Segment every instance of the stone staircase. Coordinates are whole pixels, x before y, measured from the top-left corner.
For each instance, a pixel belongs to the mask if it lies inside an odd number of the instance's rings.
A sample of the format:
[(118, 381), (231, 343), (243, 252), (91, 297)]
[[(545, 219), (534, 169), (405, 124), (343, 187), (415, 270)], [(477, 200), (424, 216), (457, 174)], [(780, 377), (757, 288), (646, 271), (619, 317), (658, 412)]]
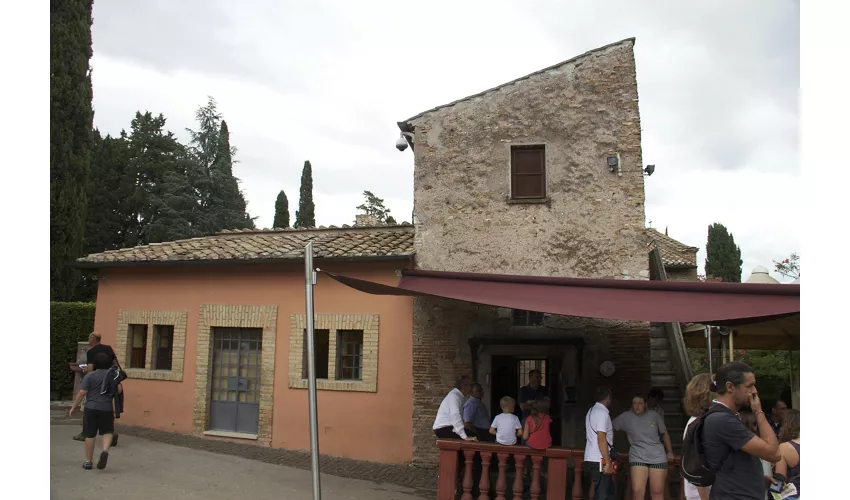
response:
[(674, 450), (678, 454), (681, 449), (684, 430), (687, 419), (681, 404), (684, 393), (683, 384), (674, 365), (673, 355), (668, 338), (668, 325), (661, 323), (652, 323), (650, 330), (650, 347), (651, 383), (652, 387), (660, 389), (664, 392), (664, 399), (661, 403), (665, 416), (665, 420)]

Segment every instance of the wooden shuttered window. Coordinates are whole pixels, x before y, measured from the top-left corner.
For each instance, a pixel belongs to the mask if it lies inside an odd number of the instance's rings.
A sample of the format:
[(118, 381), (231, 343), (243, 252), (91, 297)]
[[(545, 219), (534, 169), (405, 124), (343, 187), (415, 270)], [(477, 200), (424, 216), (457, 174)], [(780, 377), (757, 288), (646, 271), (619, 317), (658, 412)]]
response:
[(545, 146), (512, 146), (511, 151), (511, 199), (540, 199), (546, 197), (545, 154)]

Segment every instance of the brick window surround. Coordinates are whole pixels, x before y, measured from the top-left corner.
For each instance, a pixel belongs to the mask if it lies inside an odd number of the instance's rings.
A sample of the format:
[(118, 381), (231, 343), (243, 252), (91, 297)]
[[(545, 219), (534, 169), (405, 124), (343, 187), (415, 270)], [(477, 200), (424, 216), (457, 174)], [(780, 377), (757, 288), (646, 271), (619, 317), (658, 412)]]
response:
[[(193, 419), (193, 434), (203, 436), (207, 430), (209, 419), (209, 405), (211, 393), (210, 380), (210, 373), (212, 362), (212, 327), (262, 328), (262, 344), (259, 389), (259, 413), (258, 432), (255, 438), (259, 444), (270, 446), (272, 434), (273, 396), (275, 363), (277, 312), (279, 308), (275, 305), (224, 305), (204, 304), (199, 307), (197, 353)], [(234, 434), (230, 437), (240, 437)]]
[[(128, 377), (138, 379), (173, 381), (178, 382), (183, 381), (187, 315), (188, 311), (140, 310), (120, 310), (118, 314), (118, 323), (116, 341), (114, 348), (117, 356)], [(172, 365), (171, 370), (159, 370), (155, 369), (154, 337), (155, 327), (161, 325), (173, 326), (172, 355)], [(130, 368), (130, 325), (147, 325), (147, 341), (144, 368)]]
[[(328, 379), (317, 379), (316, 384), (317, 389), (322, 390), (361, 392), (377, 392), (379, 314), (315, 314), (314, 326), (316, 330), (329, 330)], [(337, 353), (338, 332), (347, 330), (359, 330), (363, 332), (361, 380), (337, 380), (339, 357)], [(289, 371), (289, 388), (306, 389), (308, 385), (303, 364), (306, 357), (303, 353), (306, 349), (304, 331), (306, 327), (306, 314), (291, 314), (290, 319)]]

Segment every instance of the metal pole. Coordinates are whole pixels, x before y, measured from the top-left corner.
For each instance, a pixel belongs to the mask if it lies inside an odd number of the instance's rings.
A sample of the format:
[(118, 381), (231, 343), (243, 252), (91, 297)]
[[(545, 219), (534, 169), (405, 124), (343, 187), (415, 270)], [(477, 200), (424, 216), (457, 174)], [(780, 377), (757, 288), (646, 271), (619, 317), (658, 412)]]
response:
[(705, 336), (707, 340), (707, 348), (708, 370), (709, 374), (713, 374), (712, 363), (712, 356), (711, 333), (711, 328), (708, 324), (705, 327)]
[(734, 337), (735, 331), (732, 329), (730, 329), (729, 338), (729, 357), (730, 361), (734, 361)]
[(311, 463), (313, 494), (313, 500), (321, 500), (321, 493), (319, 462), (319, 456), (316, 387), (315, 354), (314, 329), (314, 306), (313, 287), (316, 283), (316, 274), (313, 268), (313, 253), (312, 240), (306, 244), (304, 251), (305, 259), (306, 305), (306, 320), (308, 371), (308, 390), (310, 431)]

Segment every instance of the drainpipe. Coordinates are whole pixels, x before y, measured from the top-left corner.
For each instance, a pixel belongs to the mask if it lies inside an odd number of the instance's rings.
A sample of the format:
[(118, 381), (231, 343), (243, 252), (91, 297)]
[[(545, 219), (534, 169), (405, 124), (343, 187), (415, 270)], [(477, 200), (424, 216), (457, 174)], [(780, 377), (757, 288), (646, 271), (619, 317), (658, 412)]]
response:
[(705, 327), (705, 335), (707, 342), (707, 348), (708, 370), (709, 374), (713, 374), (712, 363), (712, 356), (711, 333), (711, 328), (708, 324)]

